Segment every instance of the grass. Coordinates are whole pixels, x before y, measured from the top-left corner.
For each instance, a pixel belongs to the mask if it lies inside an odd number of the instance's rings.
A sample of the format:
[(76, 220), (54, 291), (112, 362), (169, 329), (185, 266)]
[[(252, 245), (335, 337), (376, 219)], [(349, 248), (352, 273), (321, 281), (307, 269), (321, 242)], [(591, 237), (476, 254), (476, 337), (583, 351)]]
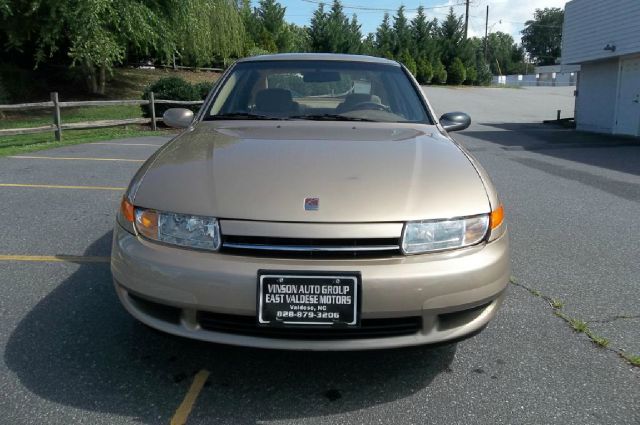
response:
[(597, 345), (601, 347), (606, 348), (609, 346), (610, 341), (607, 339), (598, 335), (594, 334), (590, 329), (585, 329), (585, 334)]
[(607, 349), (616, 353), (634, 366), (640, 366), (640, 356), (636, 355), (627, 354), (621, 348), (610, 347), (610, 341), (607, 339), (597, 334), (589, 327), (587, 322), (581, 320), (570, 316), (561, 311), (564, 306), (564, 302), (558, 299), (552, 298), (535, 289), (529, 287), (522, 284), (513, 276), (509, 277), (511, 283), (527, 291), (534, 296), (543, 298), (552, 308), (555, 315), (563, 320), (570, 325), (575, 332), (579, 333), (583, 333), (596, 345), (604, 349)]
[(635, 355), (626, 353), (622, 353), (621, 356), (627, 360), (630, 363), (635, 366), (640, 366), (640, 355)]
[(564, 304), (561, 300), (557, 299), (551, 299), (550, 302), (551, 307), (555, 309), (561, 309), (564, 305)]
[[(113, 119), (142, 118), (142, 111), (140, 106), (132, 105), (125, 105), (123, 106), (83, 107), (79, 108), (65, 108), (61, 109), (61, 119), (62, 123), (68, 123), (90, 121)], [(35, 110), (19, 112), (5, 112), (3, 117), (0, 121), (0, 129), (34, 127), (53, 124), (52, 109), (43, 109), (41, 110)]]
[(94, 129), (82, 130), (70, 130), (63, 132), (63, 140), (59, 142), (55, 141), (53, 132), (23, 135), (9, 136), (4, 136), (0, 137), (0, 157), (10, 155), (20, 154), (65, 146), (92, 142), (97, 141), (140, 136), (158, 135), (158, 136), (172, 134), (168, 131), (160, 131), (152, 132), (142, 126), (127, 126), (123, 127), (118, 127)]
[[(0, 136), (0, 156), (20, 154), (58, 147), (95, 141), (149, 135), (167, 135), (168, 131), (149, 132), (149, 126), (136, 125), (82, 130), (64, 130), (62, 141), (56, 142), (53, 131), (41, 133), (7, 136)], [(63, 109), (61, 118), (63, 123), (116, 119), (137, 118), (142, 117), (142, 112), (139, 106), (126, 105), (122, 106), (88, 107)], [(5, 115), (0, 122), (0, 128), (14, 128), (37, 127), (52, 123), (51, 110), (33, 110), (35, 111), (14, 112)]]

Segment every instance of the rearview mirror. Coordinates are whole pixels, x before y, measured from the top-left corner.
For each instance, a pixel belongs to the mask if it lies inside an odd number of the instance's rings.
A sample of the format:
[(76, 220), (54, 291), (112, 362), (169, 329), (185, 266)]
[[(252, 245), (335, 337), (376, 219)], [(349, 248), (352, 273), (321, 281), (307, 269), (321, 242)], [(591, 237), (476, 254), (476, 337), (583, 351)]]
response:
[(463, 130), (469, 127), (471, 123), (471, 117), (465, 113), (461, 112), (451, 112), (442, 115), (439, 120), (440, 123), (444, 129), (448, 132), (458, 131)]
[(303, 76), (303, 81), (306, 83), (321, 83), (336, 82), (341, 80), (339, 72), (329, 71), (312, 71), (308, 72), (305, 72)]
[(170, 108), (164, 112), (163, 117), (163, 122), (167, 125), (171, 127), (178, 128), (188, 128), (192, 121), (193, 121), (194, 115), (193, 111), (185, 108)]

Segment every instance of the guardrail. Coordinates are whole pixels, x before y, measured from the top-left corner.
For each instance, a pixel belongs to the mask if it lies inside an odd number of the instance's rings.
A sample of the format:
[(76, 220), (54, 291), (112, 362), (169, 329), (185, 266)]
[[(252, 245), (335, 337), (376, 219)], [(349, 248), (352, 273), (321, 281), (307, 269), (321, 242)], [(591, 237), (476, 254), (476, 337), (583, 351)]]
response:
[[(58, 141), (62, 140), (62, 130), (87, 129), (109, 127), (134, 124), (143, 124), (150, 123), (153, 131), (157, 130), (157, 122), (163, 119), (156, 117), (155, 104), (195, 105), (201, 105), (204, 101), (184, 101), (161, 99), (155, 99), (153, 91), (149, 93), (149, 100), (140, 99), (126, 100), (80, 101), (71, 101), (63, 102), (59, 101), (58, 92), (51, 92), (51, 101), (43, 102), (38, 102), (4, 105), (0, 105), (0, 111), (44, 109), (53, 108), (52, 120), (52, 124), (44, 126), (25, 128), (0, 129), (0, 136), (38, 133), (54, 131), (56, 140)], [(60, 110), (64, 108), (90, 106), (96, 107), (103, 106), (113, 106), (115, 105), (119, 106), (126, 105), (150, 105), (151, 118), (135, 118), (115, 120), (103, 120), (71, 123), (65, 124), (62, 123)]]

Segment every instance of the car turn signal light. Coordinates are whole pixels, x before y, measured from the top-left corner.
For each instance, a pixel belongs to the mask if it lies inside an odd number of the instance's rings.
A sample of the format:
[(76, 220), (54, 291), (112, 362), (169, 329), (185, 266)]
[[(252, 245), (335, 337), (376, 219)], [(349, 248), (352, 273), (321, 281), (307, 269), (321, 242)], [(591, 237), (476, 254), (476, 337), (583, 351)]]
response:
[(155, 210), (138, 208), (135, 212), (136, 228), (140, 234), (150, 239), (158, 240), (158, 214)]
[(491, 212), (490, 217), (490, 227), (492, 230), (496, 228), (501, 225), (504, 220), (504, 209), (502, 204), (500, 204), (496, 209)]
[(123, 196), (121, 203), (121, 209), (122, 217), (128, 222), (133, 223), (134, 219), (134, 207), (128, 200), (126, 196)]

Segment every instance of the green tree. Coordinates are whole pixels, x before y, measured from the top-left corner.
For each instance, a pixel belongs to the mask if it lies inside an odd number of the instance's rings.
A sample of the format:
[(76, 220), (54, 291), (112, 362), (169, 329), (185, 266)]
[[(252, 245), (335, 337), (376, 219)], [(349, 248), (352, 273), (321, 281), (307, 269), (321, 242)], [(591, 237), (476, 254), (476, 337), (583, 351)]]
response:
[(438, 58), (433, 65), (433, 74), (432, 83), (439, 84), (446, 84), (447, 80), (447, 72), (445, 67), (441, 61)]
[(343, 7), (339, 0), (334, 0), (327, 17), (327, 26), (329, 45), (329, 52), (334, 53), (341, 53), (346, 47), (349, 28), (349, 24), (347, 16), (344, 14)]
[(416, 78), (420, 84), (429, 84), (433, 77), (433, 68), (431, 64), (427, 58), (423, 56), (419, 58), (416, 62), (417, 62), (417, 71)]
[(449, 84), (460, 85), (465, 81), (466, 77), (466, 70), (464, 65), (460, 58), (455, 58), (447, 70), (447, 83)]
[(256, 48), (259, 37), (259, 26), (256, 17), (253, 12), (251, 5), (251, 0), (240, 0), (238, 6), (239, 13), (245, 30), (245, 37), (244, 54), (248, 56), (248, 52), (255, 48)]
[(411, 22), (411, 28), (410, 28), (413, 39), (414, 53), (417, 57), (423, 57), (431, 61), (435, 55), (435, 41), (433, 35), (434, 27), (437, 26), (437, 21), (428, 21), (424, 12), (424, 6), (419, 6), (417, 10), (417, 14)]
[(465, 69), (466, 69), (466, 78), (464, 83), (470, 85), (477, 85), (478, 83), (477, 79), (478, 77), (477, 69), (475, 64), (471, 63), (471, 64), (467, 65)]
[(362, 54), (371, 55), (376, 55), (377, 53), (376, 48), (375, 35), (371, 33), (369, 33), (364, 39), (362, 42), (361, 52)]
[(492, 74), (489, 66), (484, 58), (484, 51), (480, 49), (477, 49), (475, 55), (476, 80), (473, 84), (484, 85), (489, 85), (492, 80)]
[(291, 42), (290, 46), (291, 52), (306, 52), (311, 50), (309, 34), (307, 28), (296, 25), (297, 24), (290, 23), (288, 26), (288, 31), (291, 35)]
[(257, 42), (258, 46), (266, 50), (274, 52), (283, 52), (290, 51), (292, 43), (291, 35), (288, 29), (288, 25), (285, 21), (284, 17), (287, 9), (275, 0), (260, 0), (259, 5), (254, 12), (258, 34)]
[[(523, 69), (524, 53), (522, 49), (516, 44), (511, 35), (499, 31), (494, 33), (489, 34), (487, 48), (487, 60), (494, 75), (503, 74), (501, 75), (522, 73)], [(477, 49), (484, 50), (484, 41), (477, 38), (473, 38), (468, 41)]]
[(389, 58), (393, 58), (394, 46), (394, 34), (390, 24), (390, 18), (388, 13), (385, 13), (381, 24), (377, 29), (375, 39), (375, 43), (378, 56)]
[(215, 61), (241, 55), (244, 49), (244, 27), (236, 4), (231, 0), (65, 0), (42, 0), (30, 2), (19, 0), (7, 0), (0, 9), (5, 17), (0, 23), (0, 37), (6, 40), (5, 47), (13, 53), (19, 52), (35, 66), (51, 61), (55, 57), (66, 65), (78, 67), (82, 72), (91, 93), (104, 94), (108, 75), (113, 67), (129, 57), (151, 57), (170, 62), (176, 54), (187, 65), (209, 64)]
[(320, 52), (343, 53), (360, 53), (362, 48), (362, 34), (360, 30), (361, 26), (357, 20), (357, 16), (353, 15), (350, 21), (345, 14), (340, 0), (334, 0), (330, 10), (326, 13), (323, 3), (319, 5), (318, 9), (314, 12), (309, 29), (310, 44), (313, 51)]
[(34, 2), (26, 2), (18, 0), (10, 0), (3, 3), (2, 12), (4, 16), (0, 24), (0, 30), (6, 41), (5, 46), (9, 51), (20, 52), (28, 51), (35, 67), (47, 61), (59, 53), (83, 70), (88, 87), (92, 93), (104, 93), (107, 75), (114, 65), (123, 61), (128, 51), (146, 53), (153, 49), (166, 51), (166, 45), (160, 45), (163, 41), (159, 36), (164, 20), (160, 10), (154, 9), (141, 0), (83, 0), (67, 1), (45, 0)]
[(411, 54), (408, 49), (404, 49), (400, 54), (398, 58), (399, 61), (404, 64), (407, 69), (415, 76), (417, 73), (417, 66), (416, 62)]
[(439, 41), (440, 58), (444, 65), (447, 69), (451, 66), (455, 58), (461, 56), (460, 51), (459, 51), (464, 43), (464, 30), (462, 16), (457, 16), (451, 7), (447, 16), (438, 29)]
[(362, 43), (362, 39), (361, 24), (359, 24), (356, 14), (353, 14), (348, 29), (346, 44), (346, 53), (357, 54), (362, 53), (363, 48)]
[(562, 28), (564, 17), (564, 11), (559, 8), (546, 8), (544, 9), (536, 9), (533, 20), (527, 21), (522, 32), (522, 44), (524, 48), (535, 62), (540, 65), (550, 65), (555, 64), (561, 53), (561, 48)]
[[(230, 0), (169, 0), (171, 13), (166, 18), (165, 27), (158, 31), (158, 36), (167, 42), (167, 47), (177, 51), (182, 63), (188, 66), (200, 66), (209, 65), (218, 61), (226, 63), (229, 58), (241, 56), (245, 49), (245, 29), (238, 9), (235, 3)], [(169, 60), (168, 54), (165, 59)]]
[(405, 8), (404, 6), (400, 6), (397, 11), (396, 15), (394, 16), (393, 29), (393, 54), (398, 58), (406, 52), (414, 52), (412, 35), (410, 26), (404, 12)]
[(320, 3), (318, 7), (313, 13), (308, 30), (309, 42), (311, 51), (318, 52), (329, 52), (329, 36), (327, 28), (328, 22), (328, 17), (326, 12), (324, 3)]

